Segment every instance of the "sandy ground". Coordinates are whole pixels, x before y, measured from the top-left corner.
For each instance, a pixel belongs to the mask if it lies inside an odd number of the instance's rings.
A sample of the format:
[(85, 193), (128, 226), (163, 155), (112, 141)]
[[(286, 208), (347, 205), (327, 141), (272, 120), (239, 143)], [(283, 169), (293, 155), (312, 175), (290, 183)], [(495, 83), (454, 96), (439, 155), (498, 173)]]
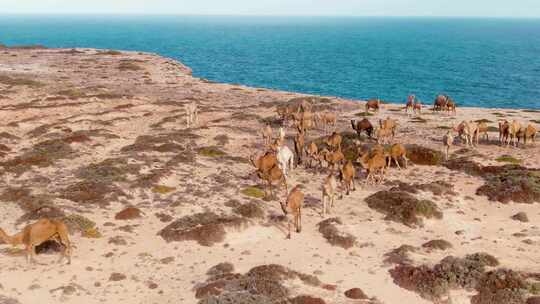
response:
[[(57, 254), (38, 254), (39, 265), (27, 265), (22, 251), (0, 244), (0, 295), (26, 303), (197, 303), (193, 286), (206, 280), (206, 270), (219, 263), (230, 262), (240, 274), (262, 264), (279, 264), (303, 273), (316, 275), (323, 283), (337, 285), (335, 291), (305, 286), (298, 281), (287, 282), (294, 294), (308, 294), (322, 298), (328, 303), (361, 303), (345, 298), (343, 292), (355, 286), (384, 303), (430, 303), (418, 295), (394, 284), (388, 270), (394, 266), (383, 263), (385, 253), (404, 244), (420, 246), (428, 240), (445, 239), (454, 247), (443, 251), (420, 250), (410, 256), (416, 264), (435, 264), (447, 255), (460, 256), (477, 252), (487, 252), (498, 258), (502, 266), (519, 271), (540, 272), (540, 232), (537, 226), (540, 216), (537, 204), (497, 203), (476, 194), (476, 189), (484, 183), (483, 179), (438, 166), (411, 165), (405, 170), (390, 169), (388, 180), (410, 183), (427, 183), (438, 180), (453, 183), (456, 196), (436, 196), (422, 191), (417, 197), (432, 199), (444, 214), (444, 218), (424, 220), (424, 227), (414, 228), (384, 219), (384, 215), (368, 207), (364, 199), (375, 192), (392, 187), (389, 183), (378, 186), (363, 184), (364, 174), (358, 174), (357, 191), (338, 200), (331, 214), (340, 218), (344, 224), (340, 229), (356, 237), (358, 244), (348, 249), (333, 246), (319, 233), (317, 225), (321, 220), (321, 183), (327, 173), (299, 167), (291, 173), (287, 185), (303, 184), (306, 201), (303, 216), (303, 231), (286, 240), (283, 224), (276, 224), (270, 219), (282, 213), (277, 200), (251, 199), (239, 191), (260, 184), (246, 158), (254, 151), (262, 151), (261, 120), (276, 117), (275, 105), (303, 95), (227, 84), (219, 84), (192, 77), (190, 69), (175, 61), (150, 54), (133, 52), (105, 53), (90, 49), (66, 50), (0, 50), (0, 120), (0, 143), (8, 148), (0, 157), (0, 209), (0, 227), (11, 235), (29, 223), (17, 220), (28, 211), (7, 194), (18, 188), (30, 190), (33, 196), (45, 196), (65, 213), (82, 215), (95, 222), (102, 237), (92, 239), (72, 231), (71, 238), (75, 246), (72, 265), (56, 264)], [(399, 127), (395, 142), (414, 143), (441, 151), (442, 126), (451, 127), (466, 119), (488, 119), (494, 127), (500, 118), (516, 119), (524, 123), (540, 119), (540, 113), (518, 110), (459, 108), (456, 116), (425, 111), (424, 122), (414, 122), (397, 104), (387, 104), (379, 114), (369, 118), (373, 123), (379, 118), (391, 117), (398, 120)], [(266, 215), (239, 229), (228, 229), (224, 240), (211, 246), (203, 246), (194, 241), (168, 242), (156, 234), (174, 219), (204, 211), (228, 214), (232, 212), (226, 203), (231, 201), (254, 202), (262, 207)], [(69, 186), (80, 180), (79, 169), (110, 158), (124, 160), (139, 167), (124, 179), (109, 182), (128, 194), (95, 201), (72, 201), (64, 193)], [(21, 171), (6, 170), (6, 162), (21, 156), (43, 141), (66, 137), (78, 131), (87, 131), (88, 140), (68, 142), (71, 153), (59, 156), (45, 166), (22, 166)], [(482, 165), (501, 165), (495, 158), (508, 154), (522, 161), (522, 166), (539, 169), (540, 146), (501, 147), (496, 142), (499, 133), (490, 132), (491, 143), (481, 142), (473, 159)], [(363, 102), (330, 98), (328, 106), (339, 113), (338, 130), (351, 131), (349, 119), (360, 119), (355, 114), (363, 111)], [(144, 136), (157, 137), (165, 134), (172, 135), (168, 142), (179, 146), (164, 152), (122, 149)], [(226, 157), (209, 157), (197, 152), (193, 161), (168, 163), (174, 156), (218, 145)], [(185, 131), (184, 105), (194, 100), (199, 104), (201, 126)], [(124, 221), (115, 219), (115, 214), (128, 206), (135, 206), (144, 212), (143, 217)], [(468, 303), (474, 291), (452, 290), (452, 303)], [(151, 172), (160, 172), (158, 178), (146, 184), (135, 183), (140, 177)], [(509, 218), (518, 212), (526, 212), (530, 222), (519, 222)], [(326, 135), (321, 129), (309, 132), (308, 141)], [(31, 79), (39, 83), (21, 85), (12, 79)], [(110, 281), (111, 273), (125, 274), (124, 280)], [(169, 220), (161, 221), (155, 213), (170, 214)], [(126, 240), (123, 244), (110, 243), (113, 236)], [(171, 191), (156, 191), (157, 186), (171, 186)], [(294, 136), (294, 128), (287, 128), (287, 135)], [(457, 142), (452, 152), (464, 147)], [(219, 141), (220, 136), (227, 138), (225, 145)], [(284, 194), (280, 189), (278, 198), (283, 200)], [(519, 231), (527, 236), (515, 237)]]

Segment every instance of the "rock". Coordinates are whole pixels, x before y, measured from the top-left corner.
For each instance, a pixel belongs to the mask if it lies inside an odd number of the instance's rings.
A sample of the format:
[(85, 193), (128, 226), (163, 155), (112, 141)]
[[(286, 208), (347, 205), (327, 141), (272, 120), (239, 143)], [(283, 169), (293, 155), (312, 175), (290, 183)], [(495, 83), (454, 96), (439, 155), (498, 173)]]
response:
[(171, 257), (162, 258), (160, 261), (161, 264), (169, 264), (175, 261), (175, 258), (171, 256)]
[(527, 299), (526, 304), (540, 304), (540, 297), (538, 296), (533, 296), (535, 297), (531, 297)]
[(353, 288), (346, 291), (344, 292), (345, 296), (351, 299), (368, 299), (367, 295), (359, 288)]
[(147, 286), (148, 288), (153, 290), (154, 289), (158, 288), (158, 284), (154, 283), (156, 282), (149, 281), (148, 283), (147, 281)]
[(129, 220), (139, 218), (143, 215), (142, 214), (141, 210), (135, 207), (128, 207), (123, 210), (119, 212), (115, 215), (115, 219), (118, 220)]
[(220, 263), (212, 267), (207, 271), (207, 275), (211, 276), (215, 276), (224, 274), (231, 273), (234, 271), (234, 265), (230, 264), (232, 263), (223, 262), (225, 263)]
[(522, 222), (529, 222), (529, 220), (527, 214), (524, 212), (520, 212), (510, 217), (514, 220)]
[(453, 247), (451, 243), (445, 240), (441, 239), (435, 239), (437, 240), (432, 240), (427, 242), (422, 245), (423, 248), (432, 249), (445, 250), (449, 249)]
[(126, 275), (119, 273), (112, 273), (109, 279), (109, 281), (118, 281), (125, 280), (127, 278)]
[(108, 242), (110, 244), (118, 245), (118, 246), (122, 245), (123, 246), (127, 245), (127, 241), (121, 236), (114, 236), (116, 237), (111, 237)]

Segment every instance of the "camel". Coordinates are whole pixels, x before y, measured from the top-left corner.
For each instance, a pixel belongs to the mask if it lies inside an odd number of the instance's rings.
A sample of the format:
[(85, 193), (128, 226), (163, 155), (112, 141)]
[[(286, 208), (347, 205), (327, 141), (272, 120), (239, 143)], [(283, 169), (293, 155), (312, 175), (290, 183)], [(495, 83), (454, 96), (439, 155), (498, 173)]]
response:
[(365, 110), (366, 114), (369, 110), (369, 109), (373, 109), (376, 112), (380, 112), (378, 111), (382, 108), (380, 99), (371, 99), (365, 103)]
[(291, 237), (291, 225), (293, 222), (297, 233), (301, 233), (301, 212), (302, 206), (304, 202), (304, 194), (300, 190), (301, 185), (296, 185), (287, 196), (286, 202), (280, 202), (281, 207), (283, 211), (287, 218), (288, 228), (288, 233), (287, 238), (290, 239)]
[(185, 104), (186, 118), (186, 124), (187, 128), (189, 128), (194, 125), (198, 125), (198, 109), (197, 105), (195, 101), (194, 101), (186, 105)]
[(44, 218), (32, 224), (27, 225), (22, 231), (13, 236), (8, 235), (0, 228), (0, 237), (4, 242), (13, 246), (24, 245), (26, 250), (26, 258), (28, 263), (31, 263), (35, 262), (35, 247), (47, 241), (53, 240), (58, 242), (65, 247), (59, 260), (58, 263), (62, 262), (66, 256), (68, 260), (68, 264), (71, 264), (71, 244), (69, 238), (68, 228), (63, 222)]
[(368, 119), (364, 118), (365, 119), (359, 120), (361, 121), (351, 120), (351, 125), (353, 129), (357, 132), (358, 137), (360, 137), (361, 133), (361, 132), (365, 131), (369, 138), (372, 138), (372, 136), (374, 129), (373, 125), (372, 125)]

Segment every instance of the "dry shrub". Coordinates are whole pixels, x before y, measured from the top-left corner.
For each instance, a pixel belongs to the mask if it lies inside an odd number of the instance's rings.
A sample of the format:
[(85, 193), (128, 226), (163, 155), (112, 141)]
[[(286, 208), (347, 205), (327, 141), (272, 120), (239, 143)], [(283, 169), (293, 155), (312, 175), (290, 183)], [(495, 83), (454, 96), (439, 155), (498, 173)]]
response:
[(117, 66), (118, 70), (123, 71), (136, 71), (143, 70), (143, 68), (135, 63), (126, 61), (127, 62), (122, 62)]
[(320, 299), (309, 296), (300, 296), (293, 298), (289, 298), (290, 294), (289, 289), (283, 284), (289, 280), (299, 279), (306, 285), (317, 287), (322, 285), (320, 281), (314, 276), (297, 272), (282, 266), (273, 264), (254, 267), (245, 274), (232, 273), (232, 268), (225, 264), (225, 271), (215, 270), (222, 268), (222, 263), (211, 268), (209, 271), (210, 276), (207, 281), (199, 284), (195, 287), (196, 297), (200, 299), (199, 304), (204, 303), (220, 303), (257, 304), (288, 303), (323, 303)]
[(289, 300), (291, 304), (326, 304), (326, 303), (323, 299), (316, 297), (305, 295), (300, 295)]
[(481, 278), (476, 287), (478, 294), (471, 298), (471, 304), (525, 304), (528, 285), (522, 275), (514, 271), (506, 269), (498, 269), (487, 273)]
[(384, 263), (388, 265), (392, 264), (396, 264), (400, 265), (405, 264), (412, 264), (413, 261), (409, 258), (408, 253), (410, 252), (414, 252), (418, 249), (417, 248), (409, 245), (401, 245), (401, 246), (392, 250), (384, 255), (385, 256)]
[(41, 82), (29, 79), (21, 78), (13, 78), (8, 76), (2, 75), (0, 75), (0, 84), (3, 84), (9, 86), (26, 86), (34, 88), (37, 88), (45, 86), (45, 84)]
[(138, 218), (142, 217), (142, 213), (140, 209), (135, 207), (128, 207), (124, 209), (116, 214), (115, 217), (116, 220), (129, 220)]
[(127, 159), (121, 158), (111, 158), (98, 163), (91, 164), (85, 167), (81, 167), (76, 172), (76, 176), (82, 180), (78, 181), (61, 191), (60, 197), (76, 202), (86, 204), (97, 204), (103, 206), (108, 205), (110, 201), (117, 199), (120, 196), (126, 196), (128, 195), (113, 183), (127, 181), (128, 175), (136, 175), (139, 171), (139, 166), (128, 163)]
[(197, 149), (198, 154), (206, 157), (215, 158), (226, 156), (227, 154), (219, 148), (210, 146), (211, 147), (202, 147)]
[(422, 244), (422, 247), (427, 249), (434, 250), (434, 249), (439, 250), (445, 250), (449, 249), (453, 247), (451, 243), (445, 240), (441, 239), (435, 239), (437, 240), (432, 240)]
[(468, 289), (476, 287), (483, 276), (486, 266), (494, 266), (498, 265), (498, 261), (493, 256), (483, 253), (468, 255), (463, 258), (458, 258), (451, 256), (446, 257), (432, 268), (425, 265), (419, 266), (415, 266), (402, 264), (397, 266), (389, 271), (394, 281), (394, 283), (403, 288), (416, 292), (424, 298), (433, 301), (437, 303), (447, 297), (450, 289), (464, 288)]
[(414, 144), (410, 145), (406, 145), (407, 153), (407, 157), (414, 163), (418, 165), (424, 165), (435, 166), (439, 165), (443, 162), (444, 158), (442, 152)]
[(342, 221), (338, 218), (330, 218), (318, 223), (319, 231), (328, 242), (334, 246), (343, 247), (341, 248), (348, 249), (352, 247), (356, 244), (356, 237), (348, 233), (343, 232), (338, 229), (338, 226), (343, 225)]
[(218, 215), (212, 212), (204, 212), (182, 217), (173, 222), (157, 233), (167, 242), (192, 240), (197, 242), (203, 246), (211, 246), (224, 240), (226, 233), (226, 228), (241, 228), (247, 225), (247, 221), (241, 217), (233, 216)]
[(103, 51), (99, 51), (94, 55), (110, 55), (115, 56), (122, 55), (122, 52), (114, 50), (107, 50)]
[(247, 202), (249, 203), (242, 204), (238, 206), (233, 209), (233, 212), (244, 217), (249, 218), (264, 218), (265, 213), (258, 203), (252, 202)]
[(420, 200), (408, 193), (394, 188), (389, 190), (380, 191), (366, 198), (365, 200), (370, 208), (374, 209), (382, 213), (386, 214), (385, 220), (396, 221), (412, 228), (424, 226), (422, 218), (432, 218), (441, 219), (443, 215), (436, 205), (436, 204), (429, 200)]
[(35, 145), (28, 151), (23, 154), (5, 162), (0, 162), (0, 165), (8, 172), (19, 175), (29, 170), (34, 166), (42, 168), (50, 166), (62, 159), (67, 159), (72, 158), (74, 152), (69, 145), (60, 139), (54, 139), (41, 142)]
[(142, 135), (137, 137), (134, 144), (126, 146), (121, 149), (121, 152), (157, 152), (164, 153), (168, 152), (175, 153), (182, 152), (186, 150), (185, 146), (180, 145), (179, 143), (184, 143), (188, 140), (195, 139), (199, 138), (199, 136), (185, 131), (172, 131), (174, 132), (158, 134), (153, 136), (147, 135)]
[(472, 161), (464, 159), (456, 159), (445, 164), (449, 169), (461, 171), (473, 176), (482, 177), (486, 183), (476, 190), (476, 195), (483, 195), (487, 196), (489, 200), (508, 204), (511, 200), (517, 203), (529, 203), (540, 202), (540, 170), (527, 168), (517, 165), (491, 166), (482, 166)]
[(454, 185), (449, 183), (445, 181), (440, 180), (425, 184), (408, 184), (397, 180), (397, 186), (392, 189), (408, 192), (414, 194), (418, 194), (419, 190), (432, 193), (437, 196), (446, 195), (458, 195), (454, 190)]
[(506, 167), (497, 174), (495, 174), (486, 176), (486, 182), (484, 185), (477, 189), (476, 194), (487, 196), (489, 200), (504, 203), (508, 203), (511, 201), (518, 203), (529, 203), (540, 202), (540, 170), (528, 169), (521, 167), (503, 166)]

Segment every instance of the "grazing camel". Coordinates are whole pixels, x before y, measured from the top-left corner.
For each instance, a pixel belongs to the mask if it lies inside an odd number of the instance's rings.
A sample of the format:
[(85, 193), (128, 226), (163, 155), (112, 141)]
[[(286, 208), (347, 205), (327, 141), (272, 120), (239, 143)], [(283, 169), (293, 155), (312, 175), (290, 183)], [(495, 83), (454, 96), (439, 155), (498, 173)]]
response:
[(463, 121), (462, 123), (463, 127), (462, 129), (464, 136), (465, 134), (466, 145), (469, 146), (474, 147), (475, 145), (475, 139), (477, 144), (478, 144), (478, 134), (477, 129), (478, 131), (478, 126), (475, 122), (471, 121)]
[(455, 115), (457, 114), (456, 109), (456, 105), (455, 103), (450, 97), (446, 96), (447, 97), (446, 108), (448, 114), (453, 113)]
[(506, 120), (499, 122), (499, 142), (501, 146), (509, 140), (510, 128), (510, 123)]
[(71, 244), (69, 238), (69, 234), (67, 226), (61, 221), (47, 219), (43, 218), (32, 224), (27, 225), (22, 231), (13, 236), (8, 235), (0, 228), (0, 237), (4, 242), (13, 246), (24, 245), (26, 250), (26, 258), (28, 263), (32, 263), (35, 262), (35, 248), (46, 241), (53, 240), (59, 242), (64, 248), (61, 257), (58, 262), (61, 263), (66, 256), (68, 260), (68, 264), (71, 264)]
[(437, 111), (441, 111), (447, 108), (448, 96), (444, 95), (438, 95), (435, 99), (433, 107), (433, 112)]
[(264, 142), (264, 144), (267, 148), (271, 143), (271, 142), (273, 135), (273, 131), (270, 125), (271, 124), (266, 124), (261, 133), (262, 133), (263, 140)]
[(322, 200), (323, 208), (322, 212), (323, 218), (326, 214), (330, 213), (330, 209), (333, 208), (335, 197), (337, 190), (337, 182), (335, 177), (333, 173), (330, 173), (328, 177), (325, 180), (322, 186)]
[(445, 148), (445, 160), (448, 160), (449, 156), (449, 151), (454, 142), (454, 138), (452, 130), (448, 130), (446, 134), (443, 137), (443, 144)]
[(358, 137), (360, 137), (361, 133), (361, 132), (365, 131), (369, 138), (372, 138), (372, 133), (373, 135), (374, 128), (370, 121), (366, 118), (363, 119), (359, 121), (353, 120), (351, 120), (351, 125), (353, 129), (357, 132)]
[(408, 159), (406, 156), (407, 151), (404, 145), (398, 143), (391, 146), (389, 155), (387, 167), (390, 167), (392, 160), (394, 161), (400, 171), (401, 169), (398, 159), (403, 159), (404, 161), (404, 167), (407, 168)]
[(195, 101), (192, 101), (192, 102), (186, 105), (185, 104), (186, 118), (186, 127), (189, 128), (194, 125), (198, 125), (198, 109), (197, 105)]
[(392, 136), (392, 130), (390, 129), (383, 128), (379, 128), (376, 132), (377, 139), (377, 143), (380, 144), (389, 143)]
[(379, 99), (371, 99), (367, 101), (365, 105), (365, 110), (366, 114), (371, 109), (373, 109), (375, 113), (376, 112), (380, 112), (378, 111), (382, 108), (381, 105), (381, 100)]
[(482, 133), (482, 137), (487, 141), (485, 142), (489, 142), (489, 138), (488, 131), (489, 127), (488, 127), (487, 123), (483, 122), (479, 122), (481, 123), (478, 123), (477, 133), (479, 133), (475, 136), (481, 137), (480, 136)]
[(269, 172), (272, 168), (278, 164), (276, 153), (272, 152), (273, 151), (268, 151), (263, 155), (259, 157), (258, 158), (256, 153), (252, 154), (249, 159), (250, 159), (251, 164), (260, 172), (265, 173)]
[(342, 137), (341, 135), (336, 132), (333, 132), (325, 141), (326, 144), (330, 147), (336, 149), (341, 149)]
[(415, 96), (413, 95), (409, 95), (407, 99), (405, 110), (406, 113), (409, 114), (409, 112), (413, 112), (414, 110)]
[(341, 181), (343, 185), (346, 190), (346, 195), (349, 195), (352, 185), (352, 191), (356, 191), (354, 180), (356, 175), (356, 171), (352, 163), (353, 162), (349, 160), (341, 169), (340, 173)]
[(335, 166), (340, 166), (341, 164), (345, 159), (345, 157), (340, 148), (339, 148), (335, 151), (331, 152), (326, 149), (323, 149), (320, 153), (319, 161), (320, 160), (321, 162), (323, 158), (326, 162), (327, 162), (329, 167), (331, 167), (331, 171), (335, 171)]
[(512, 144), (516, 146), (514, 147), (517, 147), (519, 139), (518, 136), (518, 134), (521, 128), (521, 124), (517, 121), (515, 120), (514, 119), (510, 125), (509, 132), (510, 140), (508, 140), (507, 145), (507, 147), (510, 143), (511, 140), (512, 142)]
[(413, 106), (413, 110), (415, 114), (421, 114), (422, 108), (422, 103), (419, 100), (415, 101), (415, 102)]
[(320, 163), (318, 147), (317, 146), (314, 142), (311, 142), (307, 147), (306, 145), (305, 151), (309, 160), (309, 167), (312, 168), (313, 166), (313, 161), (318, 162)]
[(268, 193), (267, 189), (268, 191), (269, 189), (270, 197), (271, 197), (275, 196), (273, 195), (272, 186), (274, 182), (277, 183), (277, 186), (282, 185), (284, 186), (285, 192), (286, 193), (288, 192), (287, 187), (286, 178), (279, 166), (276, 165), (269, 170), (270, 171), (264, 172), (258, 171), (257, 174), (263, 181), (266, 181), (267, 185), (265, 189), (265, 197), (267, 197)]
[(301, 211), (304, 201), (304, 194), (300, 190), (300, 185), (296, 185), (287, 196), (286, 202), (280, 202), (281, 207), (283, 211), (287, 218), (288, 229), (288, 233), (287, 238), (290, 239), (291, 237), (291, 225), (293, 222), (297, 233), (300, 233), (302, 228), (301, 225)]
[(384, 120), (379, 120), (380, 129), (381, 128), (392, 130), (391, 131), (392, 140), (395, 136), (395, 132), (397, 127), (397, 121), (389, 118), (389, 117)]
[(375, 183), (376, 181), (375, 176), (375, 172), (380, 171), (379, 183), (383, 183), (385, 171), (386, 163), (386, 159), (383, 152), (379, 152), (371, 153), (369, 151), (362, 154), (357, 160), (358, 164), (359, 162), (363, 168), (367, 170), (368, 174), (366, 180), (367, 184), (371, 178)]
[(303, 161), (304, 156), (305, 144), (305, 136), (303, 132), (300, 132), (295, 136), (294, 141), (294, 146), (296, 154), (297, 160), (297, 165), (301, 165)]
[(525, 131), (523, 135), (524, 143), (525, 146), (527, 143), (527, 138), (528, 140), (529, 138), (534, 146), (535, 142), (536, 135), (538, 131), (536, 127), (532, 124), (528, 124), (527, 129), (526, 127)]

